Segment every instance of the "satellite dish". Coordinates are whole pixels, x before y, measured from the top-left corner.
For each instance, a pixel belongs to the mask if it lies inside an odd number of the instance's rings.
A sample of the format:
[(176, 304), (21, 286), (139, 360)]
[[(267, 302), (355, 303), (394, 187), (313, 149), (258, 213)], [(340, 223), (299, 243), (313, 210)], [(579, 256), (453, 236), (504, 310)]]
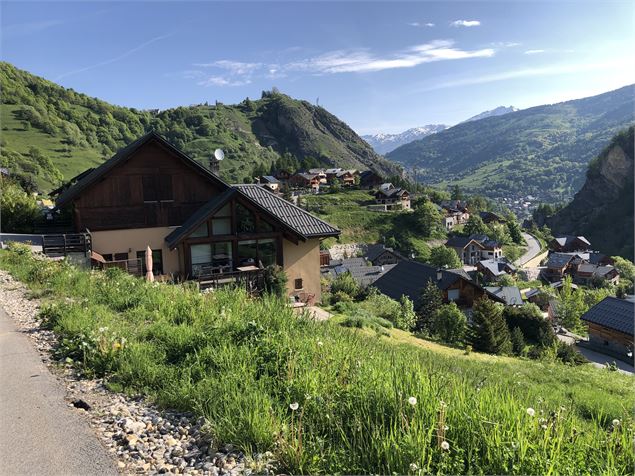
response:
[(214, 151), (214, 157), (219, 161), (223, 160), (225, 156), (223, 150), (219, 148)]

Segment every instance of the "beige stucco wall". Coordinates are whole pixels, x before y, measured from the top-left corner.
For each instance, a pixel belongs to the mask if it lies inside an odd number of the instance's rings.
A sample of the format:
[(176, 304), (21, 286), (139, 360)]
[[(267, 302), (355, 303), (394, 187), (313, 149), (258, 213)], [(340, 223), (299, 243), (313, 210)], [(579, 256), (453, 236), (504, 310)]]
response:
[(310, 239), (305, 242), (300, 241), (297, 245), (287, 240), (283, 240), (283, 266), (288, 278), (287, 286), (289, 294), (297, 292), (294, 288), (294, 280), (301, 278), (303, 281), (303, 289), (300, 291), (313, 294), (317, 303), (321, 300), (319, 248), (320, 240), (316, 238)]
[(164, 274), (177, 274), (179, 271), (179, 259), (177, 250), (170, 251), (164, 241), (166, 236), (175, 229), (171, 227), (154, 227), (152, 228), (143, 228), (123, 230), (95, 231), (91, 233), (92, 237), (92, 246), (94, 251), (100, 254), (121, 253), (128, 252), (128, 259), (135, 259), (137, 251), (145, 251), (148, 245), (154, 250), (162, 249), (163, 270)]

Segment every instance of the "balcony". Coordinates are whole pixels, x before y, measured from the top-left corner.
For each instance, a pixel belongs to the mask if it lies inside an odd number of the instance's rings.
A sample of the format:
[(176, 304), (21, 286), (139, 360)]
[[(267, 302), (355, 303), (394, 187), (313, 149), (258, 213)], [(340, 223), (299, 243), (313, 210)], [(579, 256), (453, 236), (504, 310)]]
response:
[(264, 270), (254, 266), (237, 267), (235, 271), (225, 266), (212, 266), (210, 262), (209, 266), (199, 265), (197, 279), (201, 292), (211, 288), (216, 288), (227, 285), (241, 287), (247, 290), (250, 294), (259, 295), (264, 291)]

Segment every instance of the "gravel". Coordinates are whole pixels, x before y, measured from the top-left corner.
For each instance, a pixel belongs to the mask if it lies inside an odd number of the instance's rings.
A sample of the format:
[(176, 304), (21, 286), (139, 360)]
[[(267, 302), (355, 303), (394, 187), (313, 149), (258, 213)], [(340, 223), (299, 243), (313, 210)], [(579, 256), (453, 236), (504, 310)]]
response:
[(29, 299), (29, 290), (4, 270), (0, 270), (0, 304), (14, 320), (18, 328), (29, 336), (44, 362), (66, 387), (68, 405), (85, 416), (98, 436), (117, 460), (119, 471), (126, 474), (178, 474), (227, 476), (257, 474), (271, 475), (276, 473), (276, 466), (271, 453), (258, 454), (248, 457), (231, 445), (218, 445), (205, 430), (207, 424), (203, 418), (196, 418), (191, 414), (167, 410), (161, 410), (141, 397), (136, 398), (112, 392), (107, 389), (102, 379), (80, 379), (70, 363), (54, 361), (51, 352), (57, 341), (54, 333), (41, 327), (37, 317), (40, 307), (37, 299)]

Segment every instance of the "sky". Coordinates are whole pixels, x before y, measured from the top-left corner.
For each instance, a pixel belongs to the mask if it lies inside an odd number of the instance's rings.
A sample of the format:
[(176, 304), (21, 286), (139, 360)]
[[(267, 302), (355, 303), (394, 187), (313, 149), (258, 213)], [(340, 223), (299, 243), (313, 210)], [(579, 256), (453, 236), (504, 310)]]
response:
[(127, 1), (42, 2), (1, 0), (1, 60), (72, 89), (119, 105), (144, 109), (158, 109), (216, 101), (229, 104), (260, 97), (262, 91), (277, 87), (281, 92), (325, 107), (361, 134), (392, 133), (427, 124), (454, 124), (481, 112), (503, 105), (523, 108), (593, 95), (635, 83), (635, 3), (630, 1), (438, 2), (305, 2)]

